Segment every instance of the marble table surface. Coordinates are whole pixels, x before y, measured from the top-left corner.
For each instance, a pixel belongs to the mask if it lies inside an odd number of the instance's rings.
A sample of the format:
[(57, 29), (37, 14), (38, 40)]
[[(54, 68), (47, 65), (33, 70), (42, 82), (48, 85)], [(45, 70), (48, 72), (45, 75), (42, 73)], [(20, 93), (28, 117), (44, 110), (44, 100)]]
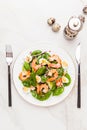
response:
[[(83, 30), (81, 31), (76, 39), (72, 41), (67, 41), (63, 36), (63, 30), (67, 23), (70, 17), (74, 15), (79, 16), (77, 15), (82, 14), (82, 11), (83, 5), (80, 0), (35, 0), (30, 0), (32, 1), (26, 0), (0, 0), (0, 130), (48, 130), (59, 130), (57, 129), (64, 130), (87, 130), (87, 100), (86, 102), (87, 94), (87, 39), (87, 15), (86, 17), (86, 21), (84, 25)], [(69, 52), (69, 53), (72, 57), (75, 63), (76, 69), (76, 74), (77, 72), (77, 65), (75, 59), (75, 51), (76, 47), (79, 42), (81, 43), (81, 71), (82, 101), (82, 105), (81, 109), (77, 109), (77, 79), (76, 77), (76, 82), (74, 87), (72, 91), (66, 99), (62, 102), (61, 103), (51, 107), (45, 108), (37, 107), (27, 103), (23, 100), (22, 99), (17, 92), (12, 81), (12, 101), (13, 105), (11, 109), (8, 106), (8, 88), (7, 81), (8, 83), (7, 76), (7, 65), (5, 59), (5, 44), (11, 44), (13, 49), (14, 55), (14, 57), (13, 64), (15, 60), (19, 53), (25, 48), (29, 48), (33, 42), (35, 46), (39, 46), (39, 44), (44, 44), (41, 42), (49, 42), (53, 43), (53, 46), (62, 47)], [(47, 19), (52, 16), (56, 18), (56, 22), (60, 24), (61, 24), (61, 28), (60, 32), (56, 33), (52, 32), (51, 28), (47, 24)], [(50, 45), (49, 43), (49, 47), (50, 49)]]

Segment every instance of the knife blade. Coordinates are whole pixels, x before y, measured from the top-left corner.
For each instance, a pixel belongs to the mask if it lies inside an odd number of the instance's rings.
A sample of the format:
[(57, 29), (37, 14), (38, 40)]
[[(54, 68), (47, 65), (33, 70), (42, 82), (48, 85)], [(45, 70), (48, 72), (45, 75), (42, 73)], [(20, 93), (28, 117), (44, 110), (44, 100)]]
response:
[(79, 65), (80, 63), (80, 42), (77, 46), (76, 53), (76, 60)]

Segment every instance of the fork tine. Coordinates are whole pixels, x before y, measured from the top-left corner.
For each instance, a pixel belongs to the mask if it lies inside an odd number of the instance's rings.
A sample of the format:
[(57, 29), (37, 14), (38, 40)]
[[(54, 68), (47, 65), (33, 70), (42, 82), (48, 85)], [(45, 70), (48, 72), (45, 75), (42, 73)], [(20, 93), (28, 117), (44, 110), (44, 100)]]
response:
[(13, 57), (12, 49), (11, 45), (7, 44), (6, 47), (6, 56), (9, 57)]
[(6, 52), (12, 52), (12, 48), (11, 45), (7, 44), (6, 47)]

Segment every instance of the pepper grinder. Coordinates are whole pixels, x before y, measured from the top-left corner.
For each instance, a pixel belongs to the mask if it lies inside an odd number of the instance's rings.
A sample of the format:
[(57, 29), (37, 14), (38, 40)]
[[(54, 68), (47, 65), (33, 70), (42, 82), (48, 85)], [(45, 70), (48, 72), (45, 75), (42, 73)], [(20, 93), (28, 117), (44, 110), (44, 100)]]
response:
[(72, 16), (69, 20), (68, 24), (67, 25), (64, 29), (64, 34), (65, 38), (69, 40), (73, 40), (78, 34), (81, 30), (84, 22), (85, 21), (85, 17), (81, 15), (77, 17), (76, 16)]

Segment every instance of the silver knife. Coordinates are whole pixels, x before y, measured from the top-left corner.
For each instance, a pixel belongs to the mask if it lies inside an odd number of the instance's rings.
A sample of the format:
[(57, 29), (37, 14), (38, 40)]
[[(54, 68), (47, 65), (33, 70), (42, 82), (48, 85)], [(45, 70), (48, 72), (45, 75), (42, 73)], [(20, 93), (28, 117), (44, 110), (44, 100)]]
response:
[(81, 108), (81, 80), (80, 67), (80, 43), (79, 43), (76, 50), (76, 59), (78, 66), (78, 84), (77, 97), (77, 108)]

